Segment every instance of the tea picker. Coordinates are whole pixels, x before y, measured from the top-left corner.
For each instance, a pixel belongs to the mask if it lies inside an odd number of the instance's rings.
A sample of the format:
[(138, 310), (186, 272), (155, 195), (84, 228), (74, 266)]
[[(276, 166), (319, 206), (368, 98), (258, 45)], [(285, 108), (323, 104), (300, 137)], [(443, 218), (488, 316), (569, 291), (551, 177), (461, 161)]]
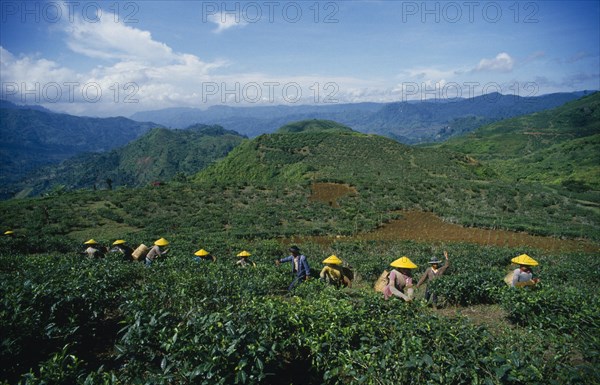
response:
[(200, 249), (194, 253), (195, 257), (192, 259), (197, 262), (216, 262), (216, 257), (214, 256), (204, 249)]
[[(418, 288), (427, 281), (431, 282), (432, 281), (442, 276), (446, 271), (450, 264), (448, 257), (448, 252), (444, 249), (444, 255), (446, 262), (440, 269), (439, 264), (443, 262), (436, 257), (432, 257), (430, 261), (428, 262), (430, 265), (423, 274), (416, 286)], [(433, 305), (436, 306), (437, 302), (437, 295), (431, 292), (428, 285), (426, 289), (425, 296), (425, 300), (428, 302), (431, 297)]]
[(164, 255), (168, 253), (168, 249), (163, 250), (162, 248), (166, 247), (170, 243), (165, 238), (161, 238), (154, 242), (154, 246), (150, 249), (146, 255), (145, 260), (146, 265), (149, 266), (159, 257)]
[(83, 255), (86, 255), (89, 259), (96, 258), (104, 258), (104, 254), (103, 247), (99, 245), (97, 241), (93, 239), (89, 239), (89, 240), (83, 243), (83, 244), (88, 246), (83, 253)]
[(235, 264), (241, 267), (245, 267), (249, 266), (256, 267), (256, 263), (255, 263), (247, 258), (251, 256), (251, 255), (248, 251), (244, 250), (243, 251), (237, 254), (238, 260)]
[(337, 287), (343, 286), (347, 287), (351, 287), (352, 283), (352, 274), (351, 270), (343, 266), (343, 261), (335, 255), (332, 255), (321, 262), (325, 265), (320, 273), (320, 280), (324, 281)]
[(133, 261), (133, 249), (129, 246), (128, 246), (126, 241), (122, 239), (118, 239), (120, 240), (115, 240), (112, 244), (112, 246), (115, 246), (109, 251), (114, 253), (117, 252), (122, 254), (122, 259), (125, 261)]
[[(417, 268), (417, 265), (412, 262), (408, 257), (404, 256), (389, 264), (396, 269), (393, 269), (388, 276), (388, 282), (383, 290), (384, 298), (389, 299), (392, 295), (402, 299), (407, 302), (412, 301), (414, 294), (412, 274), (412, 270)], [(405, 289), (407, 293), (403, 293)]]
[(538, 262), (526, 254), (522, 254), (510, 260), (511, 262), (519, 265), (519, 267), (513, 271), (512, 276), (511, 286), (521, 288), (534, 286), (540, 281), (539, 278), (534, 278), (533, 275), (532, 266), (537, 266)]
[(288, 288), (288, 291), (290, 291), (296, 286), (304, 280), (308, 280), (310, 276), (310, 268), (308, 264), (307, 257), (300, 253), (300, 249), (296, 246), (293, 246), (289, 248), (290, 255), (284, 258), (275, 261), (276, 265), (283, 263), (291, 262), (293, 279), (291, 283)]

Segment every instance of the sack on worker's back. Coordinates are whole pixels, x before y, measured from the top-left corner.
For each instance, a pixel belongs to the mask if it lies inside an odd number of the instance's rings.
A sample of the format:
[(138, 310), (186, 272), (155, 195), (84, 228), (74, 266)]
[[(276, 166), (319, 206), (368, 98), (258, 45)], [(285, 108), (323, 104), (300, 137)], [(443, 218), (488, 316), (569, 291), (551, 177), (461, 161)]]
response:
[(133, 251), (132, 255), (134, 260), (138, 261), (143, 260), (148, 253), (150, 249), (145, 244), (141, 244)]
[(383, 293), (384, 288), (388, 285), (388, 279), (389, 273), (386, 269), (379, 277), (375, 283), (374, 285), (374, 289), (375, 291)]

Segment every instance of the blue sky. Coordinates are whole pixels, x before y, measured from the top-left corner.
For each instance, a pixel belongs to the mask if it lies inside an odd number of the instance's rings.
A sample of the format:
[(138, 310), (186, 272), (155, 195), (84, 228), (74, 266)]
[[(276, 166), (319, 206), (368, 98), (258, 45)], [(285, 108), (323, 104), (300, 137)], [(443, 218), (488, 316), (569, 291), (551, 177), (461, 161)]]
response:
[(45, 2), (1, 0), (0, 5), (0, 97), (19, 103), (38, 103), (54, 110), (93, 116), (129, 115), (137, 111), (174, 107), (206, 107), (217, 104), (238, 105), (315, 104), (358, 102), (384, 102), (477, 96), (489, 92), (530, 96), (587, 89), (600, 89), (600, 1), (236, 1), (147, 1)]

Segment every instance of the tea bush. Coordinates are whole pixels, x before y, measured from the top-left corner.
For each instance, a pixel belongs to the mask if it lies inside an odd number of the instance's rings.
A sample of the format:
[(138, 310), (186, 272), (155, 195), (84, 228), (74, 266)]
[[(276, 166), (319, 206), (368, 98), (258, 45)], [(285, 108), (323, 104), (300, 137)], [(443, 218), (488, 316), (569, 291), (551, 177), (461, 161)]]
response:
[[(316, 276), (321, 259), (334, 252), (355, 269), (358, 277), (353, 289), (335, 289), (314, 278), (302, 284), (290, 295), (286, 289), (292, 278), (289, 265), (274, 266), (273, 260), (285, 255), (285, 247), (279, 240), (229, 241), (218, 237), (202, 239), (219, 256), (216, 263), (196, 263), (184, 247), (173, 244), (172, 255), (149, 266), (124, 262), (111, 255), (103, 260), (89, 260), (73, 254), (33, 255), (2, 253), (0, 259), (2, 309), (0, 313), (2, 379), (11, 384), (232, 384), (236, 383), (295, 384), (451, 384), (562, 384), (593, 383), (598, 380), (598, 329), (597, 270), (584, 268), (594, 259), (593, 254), (561, 255), (539, 255), (528, 249), (540, 262), (541, 287), (537, 290), (519, 290), (506, 287), (501, 280), (517, 250), (461, 244), (446, 245), (452, 262), (447, 274), (430, 285), (448, 304), (500, 303), (507, 311), (507, 320), (499, 319), (496, 329), (475, 325), (466, 317), (450, 318), (437, 314), (419, 300), (410, 304), (394, 299), (387, 301), (371, 289), (374, 279), (399, 255), (409, 255), (419, 266), (414, 278), (418, 279), (431, 255), (438, 255), (443, 246), (411, 242), (388, 242), (337, 240), (329, 245), (301, 243)], [(242, 269), (234, 266), (235, 252), (243, 248), (250, 250), (258, 267)], [(551, 286), (544, 281), (566, 271), (569, 279)]]

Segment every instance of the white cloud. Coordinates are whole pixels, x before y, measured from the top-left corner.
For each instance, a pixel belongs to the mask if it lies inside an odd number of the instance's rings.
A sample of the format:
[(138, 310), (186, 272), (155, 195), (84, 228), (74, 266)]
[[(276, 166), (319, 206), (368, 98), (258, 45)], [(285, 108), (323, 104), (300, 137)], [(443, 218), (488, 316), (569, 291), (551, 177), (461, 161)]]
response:
[(497, 54), (495, 58), (491, 59), (487, 59), (485, 58), (480, 60), (479, 64), (475, 67), (474, 71), (489, 71), (508, 72), (512, 71), (514, 64), (514, 60), (507, 52), (502, 52)]
[(440, 70), (436, 68), (413, 68), (405, 71), (404, 73), (408, 75), (411, 79), (412, 78), (425, 81), (431, 81), (437, 79), (441, 79), (453, 76), (456, 72), (456, 70), (448, 69), (450, 70)]
[[(214, 71), (229, 64), (225, 61), (205, 62), (194, 54), (174, 52), (167, 44), (154, 40), (150, 32), (119, 23), (109, 14), (92, 23), (79, 18), (61, 26), (66, 34), (65, 43), (74, 52), (100, 61), (99, 65), (87, 71), (77, 72), (64, 64), (31, 55), (17, 56), (0, 46), (0, 63), (2, 87), (0, 97), (23, 103), (39, 103), (54, 109), (72, 113), (80, 113), (93, 110), (95, 115), (129, 114), (132, 109), (155, 108), (167, 101), (170, 105), (185, 104), (202, 88), (202, 83), (212, 79)], [(95, 100), (96, 90), (100, 90), (102, 97)], [(55, 97), (57, 86), (62, 97)], [(86, 95), (86, 86), (91, 93)]]
[(67, 42), (68, 47), (75, 52), (94, 58), (113, 60), (138, 60), (150, 63), (156, 64), (173, 59), (175, 55), (167, 45), (153, 40), (150, 32), (134, 28), (118, 23), (108, 21), (104, 17), (100, 22), (92, 23), (80, 21), (70, 24), (67, 30), (68, 35)]
[(218, 34), (233, 27), (243, 27), (247, 25), (247, 24), (238, 14), (234, 14), (225, 12), (222, 12), (214, 14), (208, 16), (208, 21), (216, 24), (217, 28), (212, 32)]
[(42, 82), (62, 82), (72, 80), (78, 76), (75, 72), (61, 66), (57, 63), (43, 58), (30, 57), (26, 56), (17, 57), (0, 45), (0, 66), (3, 83), (17, 81), (24, 81), (32, 84)]

